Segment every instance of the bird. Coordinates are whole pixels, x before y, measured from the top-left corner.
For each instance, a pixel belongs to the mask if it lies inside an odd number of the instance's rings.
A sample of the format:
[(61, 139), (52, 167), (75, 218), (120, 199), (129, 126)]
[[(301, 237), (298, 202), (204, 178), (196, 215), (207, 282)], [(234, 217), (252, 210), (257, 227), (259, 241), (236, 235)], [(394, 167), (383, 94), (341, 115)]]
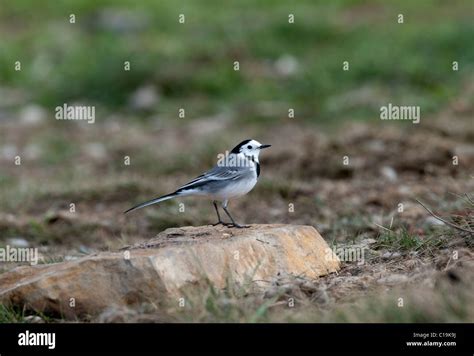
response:
[[(245, 228), (250, 226), (241, 225), (237, 223), (230, 213), (228, 207), (229, 200), (243, 196), (250, 192), (256, 184), (260, 175), (260, 168), (259, 155), (262, 150), (272, 146), (269, 144), (263, 144), (253, 139), (247, 139), (241, 142), (230, 151), (223, 155), (221, 155), (216, 166), (180, 187), (173, 192), (144, 202), (133, 207), (124, 212), (125, 214), (145, 207), (178, 197), (195, 196), (200, 196), (212, 200), (218, 219), (214, 226), (221, 224), (228, 227)], [(217, 203), (221, 201), (221, 207), (230, 219), (232, 223), (225, 223), (221, 218)]]

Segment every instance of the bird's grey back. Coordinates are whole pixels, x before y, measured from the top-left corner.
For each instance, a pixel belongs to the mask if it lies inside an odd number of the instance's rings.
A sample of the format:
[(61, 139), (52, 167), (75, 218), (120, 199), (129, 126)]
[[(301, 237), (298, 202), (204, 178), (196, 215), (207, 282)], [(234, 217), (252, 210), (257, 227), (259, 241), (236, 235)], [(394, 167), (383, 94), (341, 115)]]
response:
[(179, 188), (177, 192), (200, 188), (209, 191), (218, 191), (224, 187), (232, 181), (235, 181), (247, 179), (251, 180), (256, 178), (256, 172), (251, 166), (245, 165), (228, 166), (222, 165), (216, 165), (216, 166)]

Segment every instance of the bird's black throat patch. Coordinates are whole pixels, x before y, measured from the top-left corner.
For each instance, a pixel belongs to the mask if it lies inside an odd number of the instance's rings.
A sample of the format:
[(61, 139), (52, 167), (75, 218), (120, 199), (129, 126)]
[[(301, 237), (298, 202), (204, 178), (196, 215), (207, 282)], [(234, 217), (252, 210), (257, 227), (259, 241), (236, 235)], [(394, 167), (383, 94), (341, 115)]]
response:
[(253, 162), (254, 162), (256, 166), (256, 170), (257, 176), (258, 178), (260, 174), (260, 164), (257, 160), (256, 162), (255, 156), (245, 156), (248, 158)]

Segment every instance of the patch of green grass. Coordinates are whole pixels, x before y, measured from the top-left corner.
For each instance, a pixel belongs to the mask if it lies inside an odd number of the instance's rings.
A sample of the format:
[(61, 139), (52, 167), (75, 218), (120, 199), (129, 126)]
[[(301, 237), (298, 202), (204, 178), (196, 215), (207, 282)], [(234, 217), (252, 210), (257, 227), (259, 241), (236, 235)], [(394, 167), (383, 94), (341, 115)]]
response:
[(385, 230), (378, 236), (377, 241), (374, 247), (378, 249), (386, 249), (391, 251), (404, 252), (417, 252), (421, 254), (431, 253), (434, 250), (438, 250), (447, 244), (446, 236), (435, 231), (425, 231), (427, 234), (422, 236), (408, 232), (405, 228), (400, 228), (402, 229), (391, 231), (393, 230)]
[(392, 249), (405, 251), (409, 250), (413, 250), (417, 247), (421, 246), (423, 242), (418, 236), (410, 234), (404, 229), (397, 232), (391, 231), (384, 231), (378, 238), (378, 247), (384, 247)]
[(44, 322), (51, 322), (52, 319), (45, 315), (41, 313), (35, 313), (27, 312), (23, 309), (16, 307), (12, 307), (0, 304), (0, 323), (25, 323), (29, 321), (24, 318), (31, 315), (40, 317)]
[(19, 311), (14, 309), (14, 308), (7, 307), (1, 304), (0, 305), (0, 323), (15, 323), (22, 322), (24, 317), (24, 316), (23, 312), (19, 312)]
[[(302, 0), (295, 4), (288, 0), (261, 2), (233, 0), (227, 2), (225, 7), (216, 1), (183, 1), (178, 4), (170, 0), (132, 4), (127, 1), (46, 1), (40, 6), (30, 0), (20, 0), (3, 4), (0, 16), (2, 31), (12, 35), (0, 44), (0, 75), (4, 85), (23, 89), (36, 101), (48, 107), (77, 100), (95, 103), (113, 110), (124, 108), (131, 93), (143, 84), (152, 83), (161, 91), (161, 100), (156, 110), (165, 117), (175, 117), (177, 108), (185, 103), (189, 115), (197, 109), (201, 114), (220, 112), (223, 105), (245, 114), (245, 120), (260, 121), (263, 114), (253, 109), (255, 103), (264, 101), (287, 103), (297, 108), (297, 116), (311, 121), (333, 122), (335, 118), (377, 118), (380, 105), (388, 102), (422, 106), (424, 114), (437, 110), (463, 90), (463, 80), (473, 71), (474, 48), (467, 45), (474, 36), (474, 25), (467, 14), (472, 7), (468, 0), (447, 4), (431, 1), (397, 4), (391, 2), (325, 1)], [(277, 75), (275, 63), (284, 56), (293, 57), (298, 69), (288, 76)], [(111, 10), (122, 15), (122, 30), (103, 22)], [(22, 72), (15, 72), (12, 65), (17, 60), (22, 60)], [(405, 24), (397, 24), (396, 19), (400, 12), (405, 13)], [(177, 17), (181, 13), (186, 14), (186, 24), (180, 24)], [(123, 71), (124, 61), (131, 61), (131, 71)], [(125, 28), (138, 17), (138, 28)], [(68, 23), (70, 13), (76, 14), (76, 24)], [(459, 62), (460, 70), (456, 72), (451, 67), (454, 60)], [(342, 62), (348, 60), (351, 68), (343, 72)], [(295, 23), (288, 24), (289, 13), (295, 14)], [(234, 71), (233, 62), (240, 61), (240, 71)]]
[(37, 264), (52, 264), (64, 262), (65, 260), (63, 256), (45, 256), (37, 262), (39, 263)]

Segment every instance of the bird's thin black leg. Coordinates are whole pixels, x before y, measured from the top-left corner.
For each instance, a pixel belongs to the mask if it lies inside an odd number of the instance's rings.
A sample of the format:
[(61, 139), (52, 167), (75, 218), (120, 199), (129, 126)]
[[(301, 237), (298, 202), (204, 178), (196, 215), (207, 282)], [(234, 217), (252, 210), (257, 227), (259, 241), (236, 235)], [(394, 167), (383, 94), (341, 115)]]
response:
[(218, 222), (214, 224), (211, 224), (214, 226), (222, 224), (223, 225), (228, 225), (222, 221), (220, 215), (217, 204), (216, 205), (216, 201), (213, 201), (213, 204), (215, 208), (216, 213), (218, 218)]
[(232, 216), (231, 215), (227, 208), (227, 204), (226, 204), (222, 206), (224, 210), (231, 220), (234, 227), (239, 228), (247, 228), (250, 226), (239, 225), (241, 224), (236, 223)]

